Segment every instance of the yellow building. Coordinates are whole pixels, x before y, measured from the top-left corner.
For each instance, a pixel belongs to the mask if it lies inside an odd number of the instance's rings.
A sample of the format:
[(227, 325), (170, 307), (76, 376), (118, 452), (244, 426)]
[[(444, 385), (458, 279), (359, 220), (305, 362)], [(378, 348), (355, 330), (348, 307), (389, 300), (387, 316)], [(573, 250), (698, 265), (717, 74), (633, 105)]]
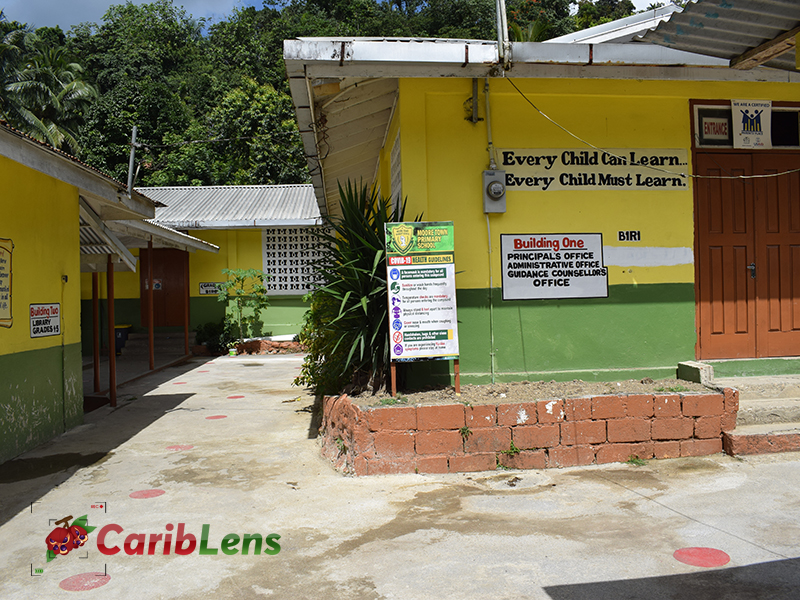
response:
[(153, 202), (136, 193), (128, 196), (124, 185), (48, 146), (39, 143), (0, 123), (0, 264), (0, 463), (83, 422), (83, 404), (80, 314), (80, 282), (81, 266), (80, 225), (91, 228), (127, 262), (132, 257), (103, 223), (108, 220), (140, 219), (154, 216)]
[[(512, 43), (501, 57), (496, 43), (463, 40), (335, 39), (286, 40), (284, 53), (301, 133), (309, 159), (316, 195), (329, 215), (337, 212), (338, 182), (370, 180), (388, 196), (408, 198), (408, 214), (423, 214), (423, 221), (454, 221), (461, 374), (465, 382), (536, 379), (613, 379), (673, 376), (680, 360), (739, 359), (714, 364), (720, 373), (793, 372), (800, 366), (800, 289), (798, 285), (800, 234), (800, 76), (781, 67), (732, 71), (727, 60), (645, 44)], [(416, 370), (446, 381), (451, 376), (440, 363), (423, 363)]]

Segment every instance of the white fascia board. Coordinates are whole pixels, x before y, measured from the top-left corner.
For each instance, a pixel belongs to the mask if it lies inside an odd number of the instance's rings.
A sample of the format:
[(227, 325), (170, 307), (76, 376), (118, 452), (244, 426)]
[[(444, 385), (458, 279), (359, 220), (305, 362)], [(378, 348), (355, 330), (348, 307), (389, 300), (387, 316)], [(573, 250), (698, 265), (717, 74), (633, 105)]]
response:
[(577, 64), (590, 64), (594, 65), (611, 64), (621, 66), (646, 66), (655, 65), (697, 67), (727, 67), (727, 61), (720, 59), (649, 44), (591, 44), (514, 42), (512, 46), (512, 61), (515, 66), (522, 63)]
[(321, 218), (309, 218), (307, 219), (262, 220), (207, 221), (159, 221), (161, 225), (174, 229), (200, 230), (217, 229), (236, 229), (259, 228), (320, 225), (322, 222)]
[(177, 231), (145, 221), (132, 221), (107, 221), (108, 228), (119, 234), (128, 235), (146, 241), (150, 239), (186, 251), (203, 250), (218, 254), (219, 248), (215, 245)]

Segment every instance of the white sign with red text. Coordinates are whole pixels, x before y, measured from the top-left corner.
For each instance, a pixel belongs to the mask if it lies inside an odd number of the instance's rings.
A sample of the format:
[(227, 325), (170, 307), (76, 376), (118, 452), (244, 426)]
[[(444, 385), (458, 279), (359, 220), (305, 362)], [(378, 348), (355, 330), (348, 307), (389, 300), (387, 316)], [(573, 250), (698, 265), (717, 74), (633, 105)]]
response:
[(583, 234), (501, 234), (502, 270), (502, 284), (503, 300), (595, 298), (608, 296), (607, 270), (603, 264), (602, 243), (602, 234), (597, 233)]
[(60, 324), (60, 304), (30, 304), (30, 326), (31, 338), (43, 337), (60, 335), (61, 331)]

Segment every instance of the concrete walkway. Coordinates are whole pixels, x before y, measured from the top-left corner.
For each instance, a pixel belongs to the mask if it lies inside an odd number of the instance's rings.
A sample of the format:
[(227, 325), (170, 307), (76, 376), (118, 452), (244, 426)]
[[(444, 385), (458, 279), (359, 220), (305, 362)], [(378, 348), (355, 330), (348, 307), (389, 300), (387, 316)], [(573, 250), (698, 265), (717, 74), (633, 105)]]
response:
[[(722, 456), (542, 471), (514, 471), (453, 475), (408, 475), (355, 478), (342, 477), (320, 458), (317, 442), (309, 437), (312, 398), (289, 385), (302, 360), (295, 356), (246, 357), (197, 360), (143, 378), (121, 389), (118, 409), (102, 408), (88, 415), (86, 424), (0, 468), (0, 598), (132, 598), (453, 599), (710, 599), (793, 598), (800, 586), (800, 456), (796, 453), (738, 459)], [(45, 539), (57, 518), (86, 515), (96, 528), (85, 546), (46, 564)], [(177, 555), (174, 542), (165, 556), (163, 539), (153, 542), (154, 555), (128, 555), (123, 549), (128, 534), (175, 536), (182, 529), (199, 539), (208, 524), (207, 547), (218, 553)], [(278, 554), (242, 554), (243, 542), (230, 542), (238, 554), (223, 554), (223, 536), (280, 534)], [(122, 550), (108, 557), (97, 549), (100, 530), (111, 523), (123, 528), (108, 534), (104, 545)], [(719, 567), (692, 566), (674, 558), (675, 551), (688, 548), (711, 549), (685, 553), (700, 563)], [(140, 543), (129, 537), (131, 551)]]

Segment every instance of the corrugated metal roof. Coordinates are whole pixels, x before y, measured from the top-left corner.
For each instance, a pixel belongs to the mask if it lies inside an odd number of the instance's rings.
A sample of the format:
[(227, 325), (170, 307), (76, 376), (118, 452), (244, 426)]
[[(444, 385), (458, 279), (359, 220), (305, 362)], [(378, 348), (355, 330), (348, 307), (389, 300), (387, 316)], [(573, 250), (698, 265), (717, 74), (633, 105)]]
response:
[(547, 40), (543, 43), (578, 43), (582, 44), (615, 43), (625, 43), (632, 42), (635, 37), (642, 35), (664, 21), (668, 20), (673, 13), (682, 11), (680, 7), (672, 4), (649, 10), (569, 34)]
[(156, 209), (155, 222), (172, 228), (187, 229), (211, 229), (279, 226), (284, 225), (307, 225), (319, 223), (320, 215), (312, 184), (291, 185), (211, 186), (164, 187), (143, 188), (143, 192), (149, 197), (166, 205)]
[[(727, 59), (732, 59), (755, 47), (797, 27), (800, 22), (800, 2), (796, 0), (700, 0), (687, 5), (682, 12), (673, 14), (669, 21), (661, 23), (656, 29), (645, 34), (641, 40), (675, 49)], [(796, 71), (795, 50), (791, 50), (767, 62), (765, 66), (791, 71)]]

